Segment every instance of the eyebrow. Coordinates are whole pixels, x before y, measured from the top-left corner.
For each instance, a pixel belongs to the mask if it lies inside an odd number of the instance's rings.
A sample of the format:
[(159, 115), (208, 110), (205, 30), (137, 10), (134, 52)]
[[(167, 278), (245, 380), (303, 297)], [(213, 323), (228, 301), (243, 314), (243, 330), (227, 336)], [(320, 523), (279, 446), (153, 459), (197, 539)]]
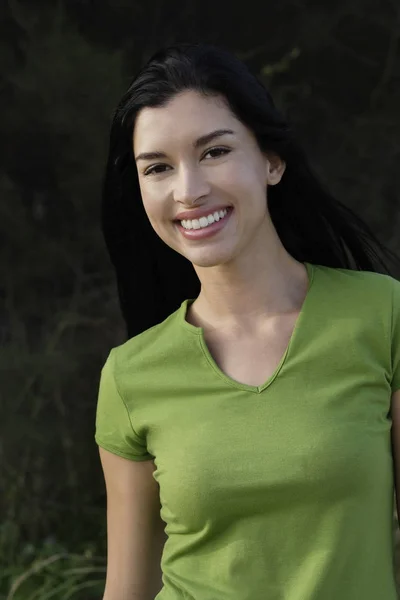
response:
[[(236, 133), (232, 130), (228, 129), (218, 129), (200, 137), (194, 142), (193, 147), (196, 149), (206, 145), (215, 139), (222, 136), (227, 135), (233, 135)], [(151, 152), (145, 152), (141, 153), (135, 157), (135, 161), (144, 160), (153, 160), (167, 158), (167, 156), (164, 152), (156, 151)]]

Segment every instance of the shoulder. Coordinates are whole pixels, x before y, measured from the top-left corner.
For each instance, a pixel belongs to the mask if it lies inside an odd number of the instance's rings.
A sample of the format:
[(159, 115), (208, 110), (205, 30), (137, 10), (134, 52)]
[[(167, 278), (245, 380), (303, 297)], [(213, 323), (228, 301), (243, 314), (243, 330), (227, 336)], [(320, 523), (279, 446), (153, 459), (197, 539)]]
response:
[(387, 299), (391, 300), (394, 288), (400, 287), (400, 282), (390, 275), (367, 271), (362, 271), (340, 268), (333, 268), (320, 265), (314, 265), (319, 281), (323, 283), (330, 292), (334, 290), (348, 298), (363, 298), (364, 302), (368, 300), (379, 299)]
[(184, 333), (180, 323), (180, 317), (181, 307), (160, 323), (131, 338), (118, 346), (114, 347), (111, 351), (114, 356), (114, 366), (116, 373), (129, 370), (133, 367), (136, 371), (141, 368), (148, 367), (150, 363), (156, 361), (157, 357), (169, 354), (173, 347), (180, 343), (180, 332)]
[(337, 268), (315, 265), (314, 280), (317, 289), (315, 295), (317, 303), (316, 310), (323, 317), (328, 313), (336, 327), (341, 323), (358, 322), (360, 326), (372, 331), (387, 332), (390, 328), (396, 306), (400, 307), (400, 282), (390, 275), (367, 271), (358, 271), (349, 269)]

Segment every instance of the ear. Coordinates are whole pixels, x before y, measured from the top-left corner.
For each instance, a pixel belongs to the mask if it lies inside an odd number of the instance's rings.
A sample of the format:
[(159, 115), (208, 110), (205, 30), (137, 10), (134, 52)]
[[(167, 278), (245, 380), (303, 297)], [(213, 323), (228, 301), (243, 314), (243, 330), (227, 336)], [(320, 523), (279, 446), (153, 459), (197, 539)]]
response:
[(286, 167), (286, 163), (277, 155), (269, 154), (266, 159), (267, 177), (267, 185), (275, 185), (279, 183), (284, 173)]

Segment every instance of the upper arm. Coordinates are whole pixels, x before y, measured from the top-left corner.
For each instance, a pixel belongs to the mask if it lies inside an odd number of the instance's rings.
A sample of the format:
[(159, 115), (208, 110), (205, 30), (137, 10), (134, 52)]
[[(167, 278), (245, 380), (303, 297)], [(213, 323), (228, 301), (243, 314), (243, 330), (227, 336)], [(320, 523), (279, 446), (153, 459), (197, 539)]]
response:
[(152, 600), (162, 587), (161, 570), (160, 562), (166, 536), (160, 513), (159, 488), (153, 476), (155, 468), (153, 460), (141, 461), (127, 460), (100, 448), (100, 457), (104, 474), (107, 493), (107, 573), (104, 600)]
[(394, 468), (394, 473), (397, 507), (398, 514), (400, 517), (400, 390), (398, 390), (392, 394), (391, 405), (392, 427), (391, 439), (392, 437), (392, 449)]

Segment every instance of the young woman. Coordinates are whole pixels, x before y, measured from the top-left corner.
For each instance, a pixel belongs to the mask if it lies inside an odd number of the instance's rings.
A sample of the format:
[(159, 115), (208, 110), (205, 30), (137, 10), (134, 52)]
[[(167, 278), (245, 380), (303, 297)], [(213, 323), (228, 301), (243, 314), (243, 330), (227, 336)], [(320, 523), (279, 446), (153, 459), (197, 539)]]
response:
[(354, 214), (323, 189), (267, 91), (240, 61), (226, 51), (203, 45), (179, 44), (157, 53), (136, 77), (114, 114), (104, 188), (103, 225), (106, 242), (116, 273), (121, 306), (128, 329), (128, 341), (111, 350), (102, 370), (97, 409), (96, 434), (107, 488), (108, 564), (104, 600), (393, 600), (397, 597), (393, 559), (393, 501), (400, 454), (400, 284), (385, 267), (384, 257), (392, 257)]

